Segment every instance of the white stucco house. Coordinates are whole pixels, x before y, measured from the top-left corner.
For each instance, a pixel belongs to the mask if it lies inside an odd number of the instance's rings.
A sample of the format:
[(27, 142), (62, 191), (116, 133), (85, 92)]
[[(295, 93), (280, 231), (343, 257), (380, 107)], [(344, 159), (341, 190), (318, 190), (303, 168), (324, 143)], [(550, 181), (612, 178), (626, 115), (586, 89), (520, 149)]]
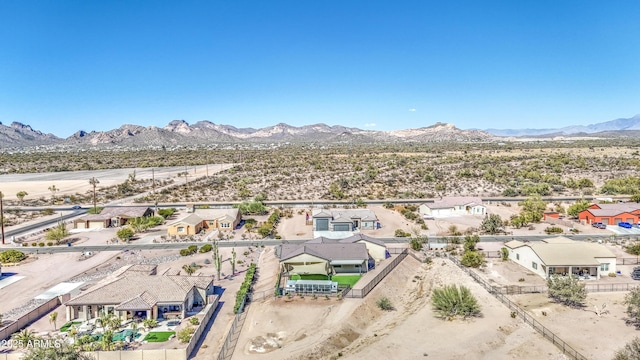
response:
[(616, 256), (602, 244), (576, 241), (563, 237), (556, 237), (534, 242), (522, 242), (515, 239), (504, 244), (509, 252), (509, 259), (515, 262), (545, 279), (554, 274), (564, 275), (573, 274), (582, 279), (598, 279), (603, 276), (616, 272)]
[(314, 237), (319, 237), (324, 236), (334, 238), (343, 238), (351, 236), (361, 230), (374, 230), (379, 228), (379, 222), (375, 212), (369, 209), (314, 209), (312, 212), (312, 221)]
[(443, 217), (459, 215), (479, 215), (483, 216), (487, 214), (487, 208), (482, 204), (482, 199), (475, 197), (445, 197), (440, 200), (435, 201), (432, 203), (425, 203), (419, 206), (419, 213), (424, 217)]

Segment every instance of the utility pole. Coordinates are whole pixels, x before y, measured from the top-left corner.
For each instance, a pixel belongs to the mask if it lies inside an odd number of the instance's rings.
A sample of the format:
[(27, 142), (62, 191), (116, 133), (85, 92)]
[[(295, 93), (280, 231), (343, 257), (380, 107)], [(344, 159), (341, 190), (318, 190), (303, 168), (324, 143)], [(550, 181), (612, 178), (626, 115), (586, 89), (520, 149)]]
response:
[(186, 197), (187, 202), (189, 199), (188, 179), (188, 172), (186, 164), (185, 166), (185, 171), (184, 173), (185, 177), (185, 181)]
[(89, 181), (89, 182), (93, 187), (93, 201), (94, 215), (97, 211), (96, 196), (96, 186), (101, 182), (94, 177), (92, 177)]
[(3, 202), (3, 194), (0, 190), (0, 217), (1, 237), (2, 243), (4, 246), (5, 242), (4, 221)]

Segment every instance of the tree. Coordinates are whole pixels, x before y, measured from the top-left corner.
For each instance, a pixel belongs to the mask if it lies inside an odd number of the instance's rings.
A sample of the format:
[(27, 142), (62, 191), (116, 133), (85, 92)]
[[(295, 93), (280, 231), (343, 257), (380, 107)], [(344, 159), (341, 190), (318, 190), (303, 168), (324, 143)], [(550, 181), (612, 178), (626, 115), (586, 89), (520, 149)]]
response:
[(25, 191), (19, 191), (16, 195), (21, 205), (24, 203), (24, 198), (29, 194)]
[(185, 264), (182, 268), (185, 272), (186, 274), (190, 276), (196, 271), (195, 267), (191, 266), (192, 265)]
[(90, 180), (89, 178), (89, 183), (92, 185), (93, 189), (93, 204), (94, 212), (97, 208), (96, 201), (96, 185), (100, 183), (99, 180), (94, 177), (93, 176)]
[(53, 326), (55, 331), (57, 330), (56, 325), (57, 321), (57, 317), (58, 313), (57, 312), (53, 312), (49, 314), (49, 321)]
[(483, 265), (485, 261), (484, 258), (484, 254), (478, 251), (466, 251), (463, 255), (461, 259), (461, 263), (465, 266), (470, 267), (477, 268)]
[(54, 185), (48, 187), (48, 190), (51, 191), (52, 195), (52, 204), (55, 204), (56, 197), (55, 194), (60, 190)]
[(113, 340), (113, 334), (114, 334), (113, 330), (109, 329), (105, 331), (104, 332), (100, 340), (100, 346), (101, 350), (106, 351), (110, 351), (115, 350), (116, 346), (114, 345), (116, 345)]
[(540, 195), (534, 194), (518, 204), (522, 207), (521, 215), (524, 215), (528, 222), (534, 222), (536, 223), (540, 221), (546, 208), (546, 203), (542, 199)]
[(464, 244), (463, 244), (465, 251), (474, 251), (476, 250), (475, 245), (480, 241), (480, 237), (477, 235), (466, 235), (464, 239)]
[(567, 214), (575, 218), (577, 218), (580, 212), (581, 212), (588, 209), (590, 205), (590, 204), (587, 200), (583, 199), (578, 199), (573, 205), (569, 206), (568, 211), (567, 209)]
[(568, 276), (564, 276), (552, 275), (547, 279), (548, 293), (549, 296), (553, 301), (558, 302), (571, 307), (583, 307), (587, 295), (584, 282), (580, 282), (577, 276), (572, 275)]
[(56, 346), (35, 346), (28, 349), (26, 353), (21, 359), (25, 360), (89, 360), (93, 359), (92, 357), (83, 353), (77, 348), (63, 341), (56, 342)]
[(621, 349), (616, 352), (612, 360), (636, 360), (640, 359), (640, 338), (636, 337), (628, 343)]
[(135, 235), (134, 230), (129, 227), (126, 227), (119, 229), (116, 234), (119, 240), (128, 241)]
[(22, 347), (27, 347), (30, 345), (28, 344), (33, 344), (35, 340), (39, 339), (38, 338), (32, 330), (22, 329), (24, 330), (22, 330), (11, 335), (11, 339), (13, 340)]
[(158, 325), (157, 320), (149, 318), (145, 319), (143, 321), (143, 326), (149, 330), (156, 327)]
[(640, 328), (640, 288), (636, 287), (626, 294), (625, 297), (624, 303), (627, 307), (626, 312), (628, 317), (626, 321), (629, 324), (633, 324), (636, 328)]
[(491, 234), (496, 234), (504, 232), (503, 227), (503, 222), (501, 217), (497, 214), (490, 214), (484, 218), (480, 226), (481, 230), (486, 233)]
[(633, 202), (640, 203), (640, 193), (636, 193), (631, 196), (630, 201)]
[(438, 288), (434, 288), (432, 292), (432, 296), (431, 300), (433, 309), (437, 317), (444, 319), (452, 319), (458, 316), (465, 318), (473, 316), (480, 316), (481, 312), (481, 308), (478, 302), (469, 289), (465, 286), (445, 285), (444, 287)]
[(67, 230), (65, 225), (61, 222), (56, 227), (51, 229), (46, 232), (45, 236), (47, 240), (50, 240), (58, 242), (57, 243), (69, 234), (68, 230)]

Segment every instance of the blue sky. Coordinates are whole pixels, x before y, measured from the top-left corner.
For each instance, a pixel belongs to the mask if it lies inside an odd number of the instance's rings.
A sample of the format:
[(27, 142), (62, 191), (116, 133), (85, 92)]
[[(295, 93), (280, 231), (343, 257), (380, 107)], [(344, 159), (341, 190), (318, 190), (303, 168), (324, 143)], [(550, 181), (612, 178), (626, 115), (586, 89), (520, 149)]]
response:
[(164, 126), (174, 118), (192, 123), (203, 120), (240, 127), (263, 127), (282, 122), (297, 126), (319, 122), (381, 130), (428, 126), (438, 121), (452, 123), (461, 128), (541, 128), (600, 122), (640, 114), (640, 1), (594, 1), (582, 0), (544, 1), (297, 1), (169, 1), (1, 0), (0, 5), (0, 121), (5, 125), (18, 121), (65, 138), (78, 130), (108, 130), (127, 124)]

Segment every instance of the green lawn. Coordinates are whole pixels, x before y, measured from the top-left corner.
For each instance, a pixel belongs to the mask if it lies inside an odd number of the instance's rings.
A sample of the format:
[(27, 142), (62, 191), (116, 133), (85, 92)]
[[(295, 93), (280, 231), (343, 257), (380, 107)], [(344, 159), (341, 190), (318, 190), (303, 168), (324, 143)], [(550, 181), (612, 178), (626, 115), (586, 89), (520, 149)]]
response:
[(175, 335), (175, 332), (171, 331), (169, 332), (151, 332), (147, 334), (143, 340), (143, 341), (154, 342), (165, 342), (173, 335)]
[(352, 287), (357, 283), (362, 276), (360, 275), (334, 275), (331, 280), (338, 283), (340, 287), (343, 286), (348, 285)]
[(69, 322), (65, 324), (60, 328), (60, 332), (65, 332), (69, 331), (69, 329), (74, 325), (78, 325), (82, 323), (77, 321), (75, 322)]
[[(337, 282), (341, 288), (347, 285), (352, 287), (361, 277), (361, 275), (334, 275), (331, 279), (331, 281)], [(306, 275), (292, 274), (289, 280), (328, 280), (327, 275), (317, 274), (310, 274)]]

